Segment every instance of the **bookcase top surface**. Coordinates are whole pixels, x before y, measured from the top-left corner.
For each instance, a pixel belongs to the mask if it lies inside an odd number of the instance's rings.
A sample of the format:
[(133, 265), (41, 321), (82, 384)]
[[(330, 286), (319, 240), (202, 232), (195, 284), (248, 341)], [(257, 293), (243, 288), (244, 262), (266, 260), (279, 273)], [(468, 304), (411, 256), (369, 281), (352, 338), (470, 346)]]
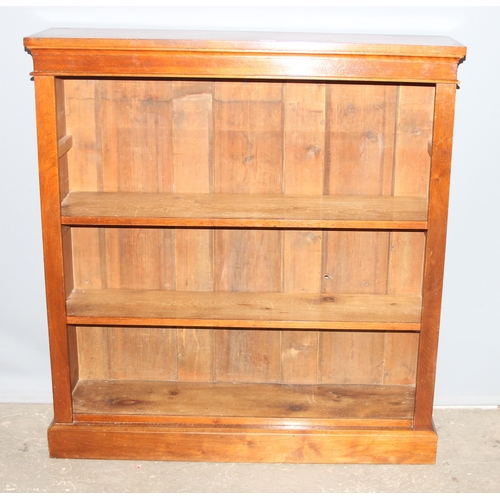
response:
[(263, 32), (235, 31), (194, 31), (143, 29), (114, 29), (52, 28), (25, 38), (24, 43), (27, 49), (45, 48), (64, 49), (171, 49), (242, 51), (329, 53), (348, 53), (382, 55), (445, 57), (461, 58), (465, 56), (465, 47), (450, 37), (435, 36), (381, 35), (357, 34)]

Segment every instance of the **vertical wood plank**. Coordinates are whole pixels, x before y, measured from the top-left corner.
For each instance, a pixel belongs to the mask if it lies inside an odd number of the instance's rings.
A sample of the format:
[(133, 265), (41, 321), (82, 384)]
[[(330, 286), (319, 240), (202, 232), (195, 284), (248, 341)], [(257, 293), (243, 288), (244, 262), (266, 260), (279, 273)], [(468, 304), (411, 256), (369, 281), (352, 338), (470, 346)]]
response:
[[(72, 135), (73, 147), (66, 153), (68, 173), (68, 190), (75, 191), (97, 191), (102, 189), (102, 160), (100, 146), (100, 134), (98, 134), (100, 109), (99, 105), (100, 101), (98, 89), (98, 82), (94, 80), (67, 79), (64, 84), (65, 96), (65, 116), (67, 133)], [(99, 256), (101, 235), (105, 232), (96, 228), (72, 228), (71, 232), (73, 259), (73, 276), (74, 286), (81, 289), (94, 288), (99, 288), (103, 286)]]
[(325, 155), (326, 84), (285, 83), (283, 94), (284, 128), (284, 171), (283, 190), (285, 194), (323, 195), (323, 187)]
[(280, 381), (280, 332), (269, 330), (248, 331), (244, 330), (222, 330), (217, 332), (217, 351), (216, 379), (221, 382), (276, 383)]
[(176, 347), (176, 339), (175, 330), (167, 329), (139, 328), (114, 328), (107, 329), (108, 337), (108, 349), (110, 353), (110, 371), (109, 378), (114, 379), (137, 380), (175, 380), (177, 370)]
[(398, 90), (398, 111), (396, 133), (396, 140), (393, 193), (397, 196), (428, 196), (429, 186), (430, 158), (428, 152), (428, 145), (432, 138), (434, 99), (434, 86), (408, 85), (399, 85)]
[(75, 388), (80, 376), (78, 353), (77, 334), (77, 327), (68, 325), (67, 329), (68, 341), (68, 348), (70, 367), (70, 375), (71, 391)]
[(74, 227), (70, 229), (72, 235), (73, 273), (74, 287), (78, 289), (99, 289), (104, 288), (102, 281), (100, 253), (99, 228), (84, 228)]
[(212, 83), (205, 83), (203, 89), (198, 85), (194, 94), (188, 93), (192, 87), (189, 82), (173, 82), (173, 91), (178, 96), (173, 99), (173, 120), (172, 143), (173, 165), (173, 191), (179, 193), (210, 193), (212, 181), (212, 130), (213, 126), (212, 119)]
[(73, 191), (95, 191), (102, 190), (102, 160), (100, 146), (100, 136), (97, 132), (100, 121), (100, 96), (98, 90), (98, 81), (89, 79), (87, 80), (69, 79), (65, 81), (66, 132), (72, 135), (73, 145), (67, 154), (68, 160), (68, 167), (69, 189)]
[(387, 281), (389, 242), (389, 233), (381, 231), (324, 231), (327, 240), (324, 250), (324, 264), (322, 289), (324, 293), (373, 293), (385, 294), (387, 289)]
[[(69, 122), (76, 132), (70, 170), (80, 172), (71, 180), (73, 189), (117, 191), (172, 192), (171, 134), (172, 121), (171, 84), (167, 82), (148, 80), (140, 81), (100, 80), (89, 83), (76, 82), (68, 98)], [(82, 288), (160, 289), (174, 287), (174, 272), (172, 230), (132, 229), (95, 229), (79, 228), (74, 231), (75, 282)], [(101, 334), (109, 337), (95, 363), (116, 366), (128, 366), (127, 358), (141, 352), (140, 347), (132, 347), (141, 340), (154, 352), (163, 352), (164, 339), (154, 331), (115, 329), (110, 337), (109, 330), (101, 329)], [(85, 353), (86, 343), (96, 340), (87, 335), (80, 335), (81, 351)], [(165, 360), (165, 367), (156, 371), (172, 370), (171, 361)], [(126, 369), (115, 369), (114, 373), (127, 373)], [(85, 162), (94, 167), (90, 172)], [(165, 331), (167, 337), (172, 334)]]
[(64, 271), (65, 289), (65, 293), (66, 299), (70, 295), (74, 288), (73, 263), (73, 255), (72, 232), (69, 227), (63, 227), (62, 232), (63, 261)]
[[(96, 147), (100, 148), (102, 163), (102, 190), (113, 192), (158, 192), (171, 191), (172, 179), (171, 156), (171, 83), (151, 80), (100, 80), (96, 92)], [(120, 229), (109, 228), (99, 232), (103, 283), (106, 287), (143, 288), (159, 289), (163, 287), (162, 271), (164, 235), (159, 231), (152, 230)]]
[(76, 334), (78, 350), (79, 368), (79, 375), (82, 380), (91, 379), (105, 380), (111, 376), (111, 358), (110, 353), (108, 328), (98, 327), (77, 327)]
[[(275, 230), (265, 231), (259, 230), (253, 231), (217, 230), (215, 288), (219, 291), (246, 292), (279, 291), (281, 287), (281, 272), (280, 259), (281, 255), (280, 232)], [(222, 330), (217, 332), (216, 343), (216, 376), (218, 381), (265, 382), (276, 382), (280, 380), (281, 337), (280, 332), (263, 330), (252, 331), (240, 330)]]
[(136, 80), (101, 80), (99, 87), (100, 94), (99, 98), (100, 108), (99, 119), (100, 143), (103, 166), (103, 191), (150, 192), (162, 191), (158, 179), (163, 180), (163, 185), (168, 187), (172, 183), (168, 177), (171, 172), (168, 167), (171, 154), (169, 137), (171, 133), (170, 118), (171, 109), (170, 98), (170, 88), (161, 82)]
[(439, 333), (446, 238), (446, 231), (442, 229), (447, 226), (449, 192), (456, 85), (452, 84), (436, 84), (430, 180), (430, 198), (423, 287), (423, 305), (417, 369), (414, 425), (415, 429), (431, 429), (438, 339)]
[(228, 230), (216, 230), (215, 287), (216, 291), (247, 292), (278, 292), (281, 288), (281, 232), (277, 230)]
[(381, 384), (383, 378), (384, 356), (384, 333), (372, 332), (329, 332), (322, 335), (320, 356), (321, 378), (321, 384)]
[(347, 84), (337, 84), (329, 86), (328, 128), (329, 144), (326, 192), (330, 194), (357, 195), (390, 195), (392, 190), (395, 121), (396, 113), (397, 87), (393, 85)]
[(58, 151), (56, 92), (55, 78), (47, 76), (35, 76), (36, 113), (37, 125), (38, 155), (40, 183), (42, 225), (48, 324), (51, 359), (52, 382), (54, 401), (54, 422), (72, 422), (71, 381), (69, 351), (66, 323), (65, 284), (62, 238), (60, 220), (60, 197)]
[(174, 330), (157, 328), (114, 328), (80, 327), (78, 331), (78, 341), (80, 372), (80, 378), (85, 379), (110, 380), (117, 379), (140, 380), (175, 380), (177, 375), (176, 356), (176, 336)]
[[(57, 136), (59, 140), (66, 135), (66, 121), (65, 98), (65, 80), (57, 77), (55, 81), (56, 101), (57, 123)], [(69, 181), (68, 162), (67, 155), (64, 155), (59, 158), (59, 181), (60, 195), (61, 201), (69, 193)]]
[[(394, 158), (394, 133), (396, 125), (397, 87), (392, 85), (336, 84), (330, 86), (327, 95), (327, 156), (324, 193), (329, 194), (356, 195), (390, 195), (392, 191)], [(388, 262), (390, 233), (382, 231), (323, 231), (323, 254), (322, 289), (323, 293), (387, 293)], [(321, 380), (359, 380), (370, 380), (374, 383), (383, 383), (383, 360), (384, 334), (369, 334), (358, 332), (321, 333), (320, 354)], [(373, 348), (372, 359), (368, 359), (369, 354), (366, 344)], [(333, 362), (337, 375), (329, 374)], [(327, 362), (329, 356), (333, 356), (335, 361)], [(358, 376), (353, 372), (359, 369)]]
[(419, 338), (417, 334), (413, 333), (403, 333), (387, 332), (386, 339), (384, 357), (384, 384), (391, 385), (415, 385), (417, 359), (418, 343)]
[[(398, 115), (397, 120), (393, 196), (428, 196), (430, 163), (430, 158), (427, 152), (427, 145), (431, 141), (434, 101), (434, 86), (401, 85), (398, 89)], [(388, 293), (421, 295), (425, 247), (425, 232), (391, 232), (388, 283)], [(415, 380), (418, 349), (418, 337), (411, 334), (387, 334), (386, 345), (384, 384), (413, 384)]]
[[(65, 295), (67, 299), (74, 289), (73, 260), (72, 250), (73, 250), (71, 227), (63, 227), (62, 234), (63, 257), (65, 288)], [(71, 388), (72, 392), (75, 387), (79, 379), (79, 362), (78, 357), (77, 332), (77, 327), (69, 325), (67, 326), (68, 346), (68, 352)]]
[[(431, 141), (434, 103), (434, 86), (401, 85), (398, 92), (398, 114), (396, 134), (396, 141), (393, 196), (428, 196), (430, 163), (430, 158), (427, 152), (427, 145)], [(389, 293), (414, 294), (421, 294), (423, 262), (425, 243), (425, 234), (421, 232), (393, 232), (391, 236), (390, 267), (388, 288)]]
[(215, 82), (214, 87), (215, 105), (214, 109), (215, 133), (215, 188), (217, 193), (231, 193), (276, 194), (281, 193), (283, 176), (282, 169), (282, 89), (279, 83), (244, 82)]
[[(172, 118), (171, 83), (151, 80), (147, 81), (103, 82), (101, 93), (101, 113), (112, 115), (103, 119), (103, 123), (110, 124), (108, 129), (101, 128), (101, 143), (103, 159), (103, 189), (113, 191), (168, 192), (172, 191), (173, 175), (171, 157)], [(106, 229), (103, 241), (106, 261), (106, 283), (109, 288), (140, 289), (162, 289), (172, 278), (174, 266), (165, 255), (170, 256), (172, 230), (136, 229)], [(167, 329), (132, 329), (116, 328), (107, 330), (111, 377), (167, 380), (175, 378), (177, 370), (174, 331)], [(119, 121), (118, 130), (109, 119)]]
[[(283, 174), (282, 163), (283, 139), (282, 106), (282, 85), (278, 83), (252, 82), (217, 82), (214, 86), (214, 192), (277, 194), (282, 192)], [(216, 290), (240, 292), (247, 291), (280, 291), (282, 286), (282, 238), (280, 230), (216, 230), (215, 235), (215, 270), (214, 281)], [(217, 333), (216, 350), (216, 380), (266, 382), (280, 381), (280, 332), (268, 331), (221, 330)]]
[(213, 330), (193, 329), (185, 329), (179, 328), (176, 330), (177, 364), (178, 369), (177, 376), (178, 381), (193, 382), (212, 382), (215, 378), (214, 354), (215, 348), (215, 333)]
[(388, 294), (413, 295), (421, 295), (422, 291), (422, 278), (424, 261), (425, 243), (426, 241), (424, 232), (392, 232), (390, 242), (388, 281)]
[[(284, 171), (283, 190), (284, 194), (322, 195), (323, 191), (325, 148), (325, 100), (326, 84), (285, 83), (283, 92), (284, 114)], [(300, 231), (288, 230), (283, 232), (283, 292), (321, 293), (322, 231)], [(283, 331), (282, 336), (282, 382), (292, 384), (316, 384), (318, 380), (318, 363), (319, 333), (315, 332)]]
[(286, 384), (318, 384), (318, 363), (319, 341), (319, 333), (316, 331), (292, 331), (282, 331), (281, 361), (282, 367), (281, 374), (281, 381)]
[[(146, 379), (158, 377), (158, 380), (172, 380), (176, 375), (175, 332), (168, 329), (132, 329), (122, 328), (108, 329), (102, 328), (100, 333), (108, 338), (99, 355), (94, 353), (93, 363), (110, 366), (107, 375), (111, 378)], [(105, 232), (104, 247), (107, 253), (99, 255), (103, 285), (109, 288), (134, 289), (164, 289), (164, 256), (162, 252), (163, 236), (162, 232), (144, 228), (122, 229), (107, 228)], [(80, 338), (82, 343), (93, 341), (83, 334)]]
[[(173, 164), (173, 191), (179, 193), (209, 193), (213, 191), (213, 105), (212, 82), (172, 82), (173, 100), (173, 129), (172, 142)], [(175, 229), (175, 274), (176, 278), (175, 289), (185, 291), (210, 291), (214, 289), (213, 229)], [(186, 329), (178, 328), (177, 333), (177, 347), (178, 381), (214, 381), (214, 351), (215, 347), (214, 332), (208, 329)]]
[[(397, 87), (390, 85), (365, 85), (342, 84), (330, 86), (327, 121), (328, 127), (328, 165), (326, 176), (325, 193), (330, 194), (355, 195), (389, 195), (392, 191), (393, 163), (394, 159), (394, 132), (396, 125), (396, 113)], [(327, 231), (324, 236), (325, 267), (324, 272), (323, 290), (328, 293), (386, 293), (387, 268), (389, 237), (389, 232), (363, 231)]]

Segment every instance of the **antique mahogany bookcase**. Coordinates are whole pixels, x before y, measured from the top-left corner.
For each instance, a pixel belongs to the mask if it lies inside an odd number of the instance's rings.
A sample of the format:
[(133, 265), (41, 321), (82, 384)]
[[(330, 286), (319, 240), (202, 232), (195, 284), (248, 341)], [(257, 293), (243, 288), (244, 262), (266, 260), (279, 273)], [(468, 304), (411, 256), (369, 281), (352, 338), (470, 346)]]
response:
[(33, 56), (47, 304), (55, 416), (47, 436), (52, 457), (211, 461), (434, 463), (437, 444), (432, 412), (441, 301), (457, 70), (466, 48), (449, 38), (357, 35), (53, 29), (25, 38), (25, 47)]

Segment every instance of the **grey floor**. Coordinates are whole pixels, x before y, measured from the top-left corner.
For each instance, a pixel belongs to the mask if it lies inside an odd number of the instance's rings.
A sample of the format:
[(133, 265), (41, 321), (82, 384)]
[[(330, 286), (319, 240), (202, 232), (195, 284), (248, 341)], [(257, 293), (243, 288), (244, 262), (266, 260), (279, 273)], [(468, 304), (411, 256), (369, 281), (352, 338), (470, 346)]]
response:
[(51, 406), (39, 404), (0, 404), (0, 492), (194, 492), (399, 492), (500, 492), (500, 409), (436, 409), (434, 417), (439, 439), (437, 462), (433, 465), (317, 465), (192, 463), (48, 459), (46, 429), (52, 419)]

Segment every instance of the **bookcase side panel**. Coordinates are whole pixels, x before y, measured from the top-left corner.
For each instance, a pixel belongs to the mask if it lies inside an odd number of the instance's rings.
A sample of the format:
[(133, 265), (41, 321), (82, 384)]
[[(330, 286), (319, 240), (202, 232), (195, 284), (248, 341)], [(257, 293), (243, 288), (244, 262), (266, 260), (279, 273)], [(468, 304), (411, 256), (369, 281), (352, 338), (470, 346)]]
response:
[(60, 220), (60, 198), (61, 192), (58, 135), (61, 131), (61, 125), (58, 126), (58, 111), (57, 104), (60, 99), (60, 86), (52, 76), (36, 76), (35, 83), (38, 152), (44, 258), (48, 326), (51, 360), (52, 383), (54, 402), (54, 422), (65, 423), (72, 421), (71, 387), (74, 376), (70, 368), (70, 347), (74, 353), (73, 344), (69, 343), (66, 323), (66, 309), (65, 305), (67, 280), (65, 278), (63, 241)]

